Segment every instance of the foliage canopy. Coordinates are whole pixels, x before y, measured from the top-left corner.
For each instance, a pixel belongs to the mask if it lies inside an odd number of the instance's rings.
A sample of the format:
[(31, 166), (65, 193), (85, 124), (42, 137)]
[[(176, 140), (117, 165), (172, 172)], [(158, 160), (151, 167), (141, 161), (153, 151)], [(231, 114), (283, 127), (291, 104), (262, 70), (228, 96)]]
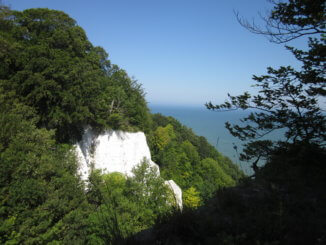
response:
[[(301, 70), (297, 70), (289, 66), (276, 69), (269, 67), (265, 76), (253, 76), (253, 80), (256, 82), (255, 86), (259, 88), (258, 94), (253, 96), (248, 93), (238, 96), (229, 95), (229, 100), (220, 105), (206, 104), (207, 108), (214, 110), (252, 109), (250, 114), (241, 121), (246, 125), (232, 125), (228, 122), (226, 126), (231, 134), (243, 140), (249, 140), (241, 157), (247, 160), (254, 159), (253, 166), (257, 170), (257, 163), (259, 159), (268, 157), (279, 148), (286, 147), (290, 144), (315, 144), (323, 148), (326, 140), (326, 123), (325, 114), (321, 106), (320, 98), (325, 96), (325, 52), (326, 48), (325, 29), (325, 1), (318, 1), (292, 0), (288, 2), (275, 2), (274, 9), (270, 12), (269, 20), (277, 21), (278, 25), (274, 25), (272, 21), (266, 23), (273, 28), (261, 33), (277, 39), (287, 41), (311, 34), (315, 34), (320, 37), (310, 37), (308, 41), (308, 50), (304, 51), (291, 47), (287, 47), (302, 65)], [(260, 138), (278, 129), (284, 129), (284, 139), (274, 142), (267, 140), (261, 140)], [(246, 26), (251, 30), (257, 30), (255, 26)]]
[[(231, 161), (220, 154), (203, 137), (199, 137), (175, 119), (149, 113), (141, 85), (129, 77), (126, 72), (110, 62), (108, 55), (102, 48), (93, 46), (89, 41), (83, 29), (68, 15), (60, 11), (45, 9), (30, 9), (20, 12), (11, 10), (0, 4), (0, 190), (0, 244), (119, 244), (128, 236), (152, 227), (156, 221), (173, 212), (175, 201), (170, 190), (164, 183), (163, 177), (173, 179), (186, 191), (184, 197), (189, 208), (193, 208), (205, 202), (218, 189), (235, 184), (243, 175)], [(93, 171), (86, 185), (78, 176), (78, 166), (73, 144), (80, 138), (86, 125), (99, 130), (112, 129), (132, 131), (142, 130), (146, 132), (149, 138), (153, 157), (162, 167), (162, 177), (159, 177), (156, 169), (151, 169), (146, 162), (134, 170), (134, 177), (126, 177), (118, 173), (103, 174), (99, 171)]]
[(95, 47), (89, 42), (83, 29), (77, 25), (75, 21), (66, 14), (60, 11), (45, 9), (28, 9), (22, 12), (6, 10), (4, 7), (1, 11), (0, 45), (1, 53), (0, 58), (2, 65), (0, 71), (0, 85), (6, 91), (12, 91), (17, 99), (22, 103), (34, 108), (38, 116), (37, 126), (49, 129), (56, 129), (56, 138), (61, 142), (70, 142), (80, 138), (85, 126), (90, 125), (101, 130), (105, 128), (124, 129), (130, 129), (147, 130), (150, 123), (149, 113), (144, 98), (144, 93), (140, 85), (128, 77), (125, 71), (109, 62), (107, 53), (101, 47)]

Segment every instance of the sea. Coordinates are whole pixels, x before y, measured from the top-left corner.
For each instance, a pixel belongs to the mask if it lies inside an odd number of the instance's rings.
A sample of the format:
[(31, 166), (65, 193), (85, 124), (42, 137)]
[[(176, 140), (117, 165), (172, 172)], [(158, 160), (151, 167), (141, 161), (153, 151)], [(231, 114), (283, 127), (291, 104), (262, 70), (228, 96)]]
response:
[[(194, 133), (200, 136), (204, 136), (219, 152), (228, 157), (247, 175), (252, 175), (253, 171), (251, 168), (250, 163), (239, 160), (239, 155), (243, 148), (242, 146), (244, 142), (235, 137), (233, 137), (225, 127), (225, 123), (228, 121), (232, 124), (239, 124), (241, 118), (245, 117), (250, 112), (239, 110), (220, 112), (208, 110), (204, 105), (201, 107), (177, 106), (165, 105), (149, 105), (150, 109), (152, 113), (160, 113), (166, 116), (172, 116), (186, 126), (192, 129)], [(271, 136), (274, 138), (281, 137), (279, 133)]]

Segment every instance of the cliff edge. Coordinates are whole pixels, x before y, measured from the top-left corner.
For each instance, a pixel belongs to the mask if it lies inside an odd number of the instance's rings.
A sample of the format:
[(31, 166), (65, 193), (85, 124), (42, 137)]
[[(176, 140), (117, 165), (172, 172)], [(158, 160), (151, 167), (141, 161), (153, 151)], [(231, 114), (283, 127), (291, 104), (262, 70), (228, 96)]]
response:
[[(159, 169), (158, 165), (151, 160), (151, 155), (144, 132), (135, 132), (135, 133), (113, 130), (108, 130), (100, 134), (96, 134), (91, 128), (87, 128), (84, 133), (81, 141), (76, 144), (76, 151), (79, 163), (79, 173), (84, 181), (87, 179), (92, 169), (101, 169), (105, 173), (119, 172), (127, 176), (133, 176), (132, 169), (141, 163), (145, 159), (149, 162), (150, 166), (155, 166)], [(165, 181), (165, 182), (169, 188), (173, 191), (177, 205), (182, 209), (182, 189), (172, 180)]]

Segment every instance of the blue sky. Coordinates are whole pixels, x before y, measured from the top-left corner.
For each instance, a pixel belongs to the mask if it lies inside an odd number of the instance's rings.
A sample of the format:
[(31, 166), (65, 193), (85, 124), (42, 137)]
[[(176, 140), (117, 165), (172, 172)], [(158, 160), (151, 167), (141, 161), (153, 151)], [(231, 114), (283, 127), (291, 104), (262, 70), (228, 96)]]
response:
[(275, 67), (282, 65), (295, 64), (295, 60), (289, 52), (285, 50), (284, 46), (271, 43), (264, 37), (252, 34), (239, 25), (232, 10), (239, 11), (241, 15), (249, 19), (258, 18), (258, 12), (264, 13), (272, 6), (265, 0), (117, 0), (25, 0), (2, 0), (5, 4), (10, 5), (12, 9), (23, 10), (28, 8), (45, 7), (64, 11), (76, 20), (78, 24), (86, 31), (89, 39), (94, 45), (101, 46), (108, 52), (111, 62), (126, 70), (128, 74), (142, 84), (147, 94), (145, 99), (152, 104), (201, 106), (209, 100), (218, 103), (224, 101), (228, 92), (235, 95), (247, 91), (253, 91), (251, 78), (253, 74), (265, 74), (267, 65)]

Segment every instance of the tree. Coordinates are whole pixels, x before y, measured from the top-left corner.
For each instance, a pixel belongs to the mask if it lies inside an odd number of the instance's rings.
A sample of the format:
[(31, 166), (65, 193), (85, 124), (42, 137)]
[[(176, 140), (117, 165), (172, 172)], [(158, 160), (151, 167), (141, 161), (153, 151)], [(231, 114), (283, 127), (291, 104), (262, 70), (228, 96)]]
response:
[(308, 35), (321, 34), (326, 34), (325, 27), (325, 18), (326, 4), (324, 0), (316, 0), (312, 1), (308, 0), (291, 0), (287, 1), (279, 0), (267, 0), (274, 5), (274, 7), (268, 16), (260, 16), (265, 26), (262, 27), (254, 22), (251, 23), (247, 20), (236, 13), (237, 18), (240, 24), (253, 33), (267, 36), (270, 41), (277, 43), (285, 43), (297, 38)]
[(159, 151), (163, 150), (171, 141), (172, 140), (176, 137), (174, 133), (173, 126), (170, 124), (166, 125), (168, 126), (163, 127), (159, 126), (154, 132), (154, 147)]
[[(269, 158), (276, 150), (286, 147), (290, 144), (313, 144), (323, 148), (326, 140), (326, 124), (325, 115), (321, 109), (319, 100), (321, 96), (325, 96), (325, 36), (325, 1), (290, 0), (287, 4), (280, 1), (272, 1), (275, 5), (268, 18), (266, 18), (267, 28), (264, 32), (256, 26), (240, 20), (243, 25), (253, 32), (269, 36), (273, 42), (286, 42), (302, 36), (314, 34), (320, 35), (319, 39), (315, 38), (309, 38), (309, 51), (303, 51), (291, 47), (287, 47), (302, 64), (302, 69), (298, 71), (289, 66), (276, 69), (268, 67), (266, 76), (253, 76), (253, 80), (256, 82), (255, 86), (259, 88), (259, 94), (253, 96), (248, 93), (238, 96), (232, 96), (228, 94), (229, 100), (220, 105), (206, 104), (207, 108), (213, 110), (221, 110), (252, 109), (250, 115), (241, 120), (245, 125), (232, 125), (227, 121), (226, 126), (232, 135), (244, 140), (250, 140), (245, 146), (244, 151), (241, 155), (241, 159), (247, 160), (254, 159), (253, 166), (255, 171), (259, 160)], [(284, 139), (274, 142), (260, 139), (266, 135), (276, 130), (284, 130)]]
[(195, 171), (201, 178), (203, 180), (201, 184), (196, 183), (196, 188), (200, 193), (203, 200), (206, 201), (210, 199), (216, 191), (224, 187), (229, 187), (235, 185), (235, 180), (230, 176), (223, 170), (218, 162), (211, 158), (206, 158), (202, 160), (201, 160), (200, 164), (197, 165)]
[[(148, 161), (145, 159), (139, 166), (135, 167), (132, 171), (134, 175), (133, 177), (129, 177), (126, 184), (129, 191), (130, 198), (140, 206), (145, 209), (151, 210), (151, 215), (144, 216), (144, 225), (149, 225), (158, 217), (162, 215), (166, 215), (170, 210), (171, 212), (171, 207), (176, 206), (174, 195), (165, 183), (163, 178), (159, 176), (159, 171), (158, 167), (149, 165)], [(148, 222), (145, 220), (148, 219)]]
[(184, 191), (183, 196), (183, 203), (185, 207), (185, 208), (189, 208), (191, 209), (199, 207), (201, 203), (201, 200), (199, 194), (200, 194), (196, 189), (195, 187), (190, 187), (190, 188)]
[(6, 244), (37, 243), (45, 243), (59, 241), (65, 242), (82, 243), (86, 237), (84, 231), (85, 222), (82, 218), (87, 212), (87, 205), (83, 190), (83, 185), (76, 174), (77, 168), (77, 162), (71, 146), (55, 144), (54, 137), (54, 132), (43, 129), (38, 129), (35, 125), (35, 115), (30, 108), (17, 102), (12, 104), (12, 100), (8, 100), (9, 95), (1, 93), (0, 98), (0, 222), (0, 243)]
[(4, 7), (0, 7), (0, 52), (0, 60), (1, 64), (0, 71), (0, 85), (6, 93), (13, 93), (13, 97), (22, 103), (33, 108), (38, 116), (36, 125), (48, 129), (55, 129), (56, 139), (60, 142), (70, 143), (80, 139), (84, 128), (88, 125), (100, 130), (109, 128), (131, 130), (148, 130), (151, 123), (149, 113), (141, 85), (129, 77), (125, 71), (110, 63), (107, 53), (100, 47), (94, 47), (89, 41), (83, 29), (77, 25), (75, 21), (66, 14), (60, 11), (45, 9), (28, 9), (21, 12), (17, 11), (11, 11)]
[(287, 2), (279, 0), (270, 0), (268, 1), (274, 4), (274, 8), (267, 17), (261, 16), (262, 19), (265, 24), (265, 28), (254, 23), (250, 24), (246, 19), (242, 18), (237, 13), (237, 17), (240, 24), (250, 31), (256, 34), (261, 34), (267, 36), (271, 42), (278, 43), (286, 43), (297, 38), (308, 36), (309, 40), (308, 43), (309, 47), (309, 51), (303, 51), (288, 47), (299, 61), (303, 62), (305, 70), (304, 74), (305, 78), (301, 82), (310, 86), (309, 93), (325, 96), (326, 94), (324, 78), (325, 60), (325, 35), (326, 19), (325, 15), (326, 9), (326, 4), (324, 0), (316, 0), (312, 1), (308, 0), (291, 0)]
[(188, 128), (172, 117), (166, 117), (160, 114), (153, 114), (153, 133), (150, 138), (150, 144), (152, 147), (152, 156), (154, 160), (160, 167), (162, 177), (166, 179), (172, 179), (184, 190), (194, 187), (199, 194), (201, 206), (205, 202), (221, 187), (234, 185), (239, 179), (243, 177), (243, 173), (239, 169), (232, 161), (222, 155), (211, 145), (207, 141), (204, 137), (197, 136)]
[(120, 244), (119, 242), (131, 235), (151, 227), (155, 222), (157, 218), (162, 217), (171, 213), (175, 204), (173, 194), (164, 181), (159, 175), (157, 167), (152, 167), (145, 161), (133, 170), (134, 177), (127, 177), (119, 173), (113, 173), (101, 175), (99, 171), (94, 171), (90, 179), (90, 188), (88, 194), (91, 201), (96, 200), (94, 210), (89, 216), (88, 220), (91, 225), (88, 227), (89, 241), (90, 244)]

